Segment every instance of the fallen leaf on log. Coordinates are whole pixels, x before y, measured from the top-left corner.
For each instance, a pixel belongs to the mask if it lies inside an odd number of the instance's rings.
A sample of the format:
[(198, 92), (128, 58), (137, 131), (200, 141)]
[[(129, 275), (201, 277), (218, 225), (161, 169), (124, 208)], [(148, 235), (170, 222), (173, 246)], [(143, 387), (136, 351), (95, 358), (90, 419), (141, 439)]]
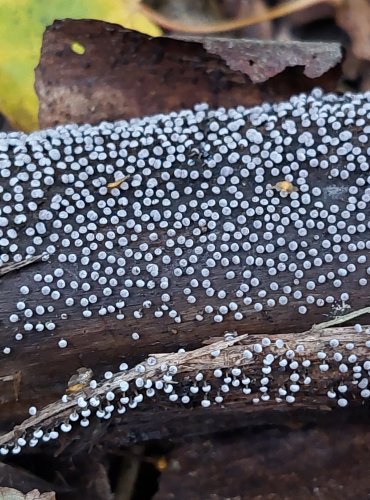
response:
[[(56, 22), (45, 31), (39, 66), (36, 70), (36, 89), (40, 102), (39, 115), (40, 127), (47, 127), (69, 122), (84, 123), (95, 123), (102, 120), (112, 120), (173, 111), (192, 106), (199, 102), (206, 102), (214, 107), (239, 105), (252, 106), (272, 99), (276, 101), (286, 99), (292, 94), (307, 91), (318, 85), (328, 91), (335, 90), (341, 56), (339, 44), (266, 42), (242, 40), (194, 38), (193, 41), (173, 38), (152, 38), (111, 24), (95, 21), (64, 20)], [(79, 57), (70, 50), (71, 41), (77, 38), (87, 50)]]

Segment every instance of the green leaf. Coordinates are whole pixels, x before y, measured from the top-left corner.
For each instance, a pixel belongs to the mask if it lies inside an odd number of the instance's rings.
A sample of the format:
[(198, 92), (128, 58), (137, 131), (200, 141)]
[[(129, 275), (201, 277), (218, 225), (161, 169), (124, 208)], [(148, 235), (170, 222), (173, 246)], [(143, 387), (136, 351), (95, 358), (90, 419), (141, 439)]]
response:
[[(6, 116), (13, 127), (28, 131), (38, 129), (38, 103), (34, 88), (34, 70), (38, 63), (44, 29), (56, 19), (70, 18), (75, 19), (96, 19), (114, 23), (155, 36), (161, 33), (159, 29), (148, 20), (137, 9), (137, 0), (0, 0), (0, 111)], [(78, 53), (83, 53), (84, 48), (77, 43), (71, 48)]]

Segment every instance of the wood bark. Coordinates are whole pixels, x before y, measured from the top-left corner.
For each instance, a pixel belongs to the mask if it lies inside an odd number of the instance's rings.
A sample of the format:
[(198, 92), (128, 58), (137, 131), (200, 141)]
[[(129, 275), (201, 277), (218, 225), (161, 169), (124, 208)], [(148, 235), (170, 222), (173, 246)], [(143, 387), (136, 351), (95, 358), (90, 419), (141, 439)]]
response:
[[(163, 360), (174, 359), (185, 379), (180, 382), (186, 384), (186, 377), (191, 379), (200, 369), (209, 374), (217, 365), (209, 355), (211, 348), (201, 347), (204, 342), (214, 342), (228, 332), (237, 331), (238, 339), (225, 346), (237, 349), (239, 358), (246, 345), (251, 348), (264, 337), (269, 337), (273, 342), (281, 336), (285, 346), (303, 344), (313, 365), (314, 381), (296, 407), (328, 410), (337, 404), (336, 399), (331, 405), (325, 393), (333, 386), (341, 385), (343, 377), (340, 373), (330, 371), (328, 378), (321, 374), (316, 353), (321, 349), (328, 349), (328, 342), (337, 334), (342, 348), (355, 336), (354, 330), (330, 331), (324, 334), (312, 332), (307, 328), (332, 316), (334, 310), (330, 304), (320, 308), (313, 304), (303, 317), (298, 311), (298, 306), (306, 304), (297, 300), (293, 307), (278, 305), (279, 293), (270, 292), (277, 304), (273, 309), (260, 312), (244, 307), (244, 320), (238, 322), (229, 314), (222, 323), (215, 323), (210, 316), (198, 322), (196, 316), (206, 303), (189, 304), (182, 292), (183, 283), (175, 278), (171, 283), (171, 293), (176, 299), (176, 308), (181, 311), (182, 322), (176, 323), (167, 316), (155, 320), (144, 312), (139, 324), (134, 315), (145, 297), (155, 302), (161, 292), (156, 289), (139, 296), (127, 306), (124, 320), (119, 322), (114, 315), (100, 317), (82, 318), (79, 307), (66, 308), (59, 305), (48, 316), (51, 320), (58, 318), (58, 330), (46, 334), (33, 332), (19, 342), (13, 339), (18, 327), (8, 321), (19, 298), (19, 289), (23, 285), (32, 287), (34, 275), (39, 272), (44, 275), (53, 270), (53, 258), (44, 259), (37, 255), (31, 259), (15, 265), (6, 264), (1, 268), (0, 291), (0, 316), (2, 343), (11, 349), (11, 354), (2, 356), (0, 372), (1, 404), (0, 428), (4, 434), (26, 418), (29, 407), (35, 405), (40, 409), (52, 404), (52, 414), (45, 418), (45, 412), (50, 411), (50, 405), (38, 415), (40, 422), (31, 420), (31, 427), (57, 425), (77, 404), (73, 396), (66, 408), (60, 408), (56, 402), (65, 393), (69, 379), (81, 367), (92, 368), (96, 380), (101, 381), (106, 370), (116, 373), (120, 362), (124, 361), (131, 367), (146, 360), (150, 353)], [(162, 432), (154, 430), (160, 425), (168, 425), (173, 416), (179, 417), (177, 422), (185, 422), (191, 414), (194, 418), (185, 428), (189, 434), (201, 410), (188, 410), (183, 405), (174, 406), (159, 395), (155, 402), (143, 403), (144, 412), (132, 411), (132, 417), (121, 417), (124, 433), (129, 427), (139, 429), (137, 434), (133, 431), (133, 440), (141, 440), (140, 428), (160, 436)], [(237, 426), (246, 415), (278, 409), (273, 400), (262, 405), (245, 404), (245, 398), (232, 396), (222, 408), (212, 408), (209, 413), (242, 416), (234, 421)], [(358, 287), (358, 280), (365, 272), (359, 265), (357, 270), (346, 281), (346, 291), (351, 297), (351, 310), (369, 306), (369, 287)], [(331, 179), (321, 170), (314, 174), (322, 189), (321, 200), (325, 206), (332, 202)], [(356, 337), (356, 354), (361, 365), (367, 358), (365, 317), (364, 333)], [(56, 193), (64, 189), (59, 176), (54, 185), (46, 190), (45, 198), (39, 202), (38, 211)], [(340, 307), (341, 290), (335, 289), (329, 281), (320, 287), (321, 296), (333, 295)], [(231, 288), (220, 271), (215, 280), (218, 287)], [(252, 186), (247, 183), (241, 186), (246, 200), (252, 198)], [(280, 284), (288, 284), (292, 281), (287, 271), (279, 275)], [(262, 359), (250, 367), (253, 379), (261, 367)], [(2, 438), (4, 443), (21, 434), (26, 429), (20, 426), (11, 437)], [(62, 350), (57, 347), (59, 338), (68, 339), (68, 347)], [(350, 398), (360, 405), (363, 400), (351, 389)], [(97, 390), (104, 394), (110, 384), (102, 381)], [(165, 236), (164, 231), (159, 236), (157, 245), (164, 248)], [(362, 131), (354, 125), (351, 129), (355, 140)], [(140, 327), (140, 339), (133, 342), (131, 335)], [(231, 369), (233, 364), (228, 357), (221, 369)], [(201, 358), (191, 367), (188, 357), (193, 355)], [(279, 374), (275, 381), (278, 388), (286, 374)], [(78, 262), (75, 266), (66, 265), (66, 270), (80, 271)], [(291, 407), (283, 402), (278, 411), (290, 411)], [(29, 298), (34, 305), (41, 299), (39, 294)], [(20, 234), (20, 245), (26, 246), (26, 236)], [(244, 268), (242, 264), (235, 268), (236, 274), (242, 274)], [(288, 227), (286, 237), (295, 238), (294, 233)], [(201, 169), (204, 161), (200, 156), (196, 163)], [(344, 167), (344, 160), (339, 158), (338, 169)], [(83, 294), (79, 290), (76, 294), (76, 304)], [(204, 349), (208, 349), (206, 362), (202, 359)], [(186, 349), (186, 354), (176, 354), (179, 348)], [(176, 263), (172, 262), (167, 269), (172, 272)], [(114, 435), (109, 435), (107, 440), (114, 443)], [(90, 389), (86, 389), (86, 397), (93, 395)], [(330, 265), (323, 264), (324, 271), (330, 269)], [(199, 422), (197, 433), (205, 425)], [(277, 351), (277, 357), (285, 354)], [(133, 201), (129, 190), (127, 196)], [(339, 183), (345, 187), (345, 181)], [(116, 445), (121, 442), (119, 436)]]

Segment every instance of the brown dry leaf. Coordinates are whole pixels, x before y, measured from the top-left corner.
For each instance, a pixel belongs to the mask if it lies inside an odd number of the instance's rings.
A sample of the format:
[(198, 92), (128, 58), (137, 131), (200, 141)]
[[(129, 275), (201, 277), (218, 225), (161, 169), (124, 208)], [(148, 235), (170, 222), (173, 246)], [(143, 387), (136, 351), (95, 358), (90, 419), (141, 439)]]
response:
[[(194, 38), (188, 40), (163, 37), (154, 38), (107, 23), (96, 21), (65, 20), (56, 22), (45, 31), (40, 63), (36, 71), (36, 89), (40, 103), (39, 119), (41, 128), (69, 122), (94, 123), (104, 120), (123, 119), (192, 107), (195, 103), (206, 102), (212, 106), (257, 105), (266, 100), (283, 100), (295, 93), (307, 91), (318, 85), (327, 91), (335, 91), (339, 71), (327, 71), (337, 65), (341, 58), (339, 44), (311, 43), (282, 43), (227, 39)], [(76, 40), (76, 35), (86, 50), (81, 57), (70, 50), (71, 41)], [(302, 65), (306, 76), (302, 75)], [(256, 86), (253, 82), (262, 82)]]
[(4, 487), (0, 487), (0, 500), (56, 500), (55, 492), (50, 492), (40, 493), (40, 490), (35, 489), (25, 494), (13, 488)]
[(336, 22), (342, 29), (346, 31), (352, 41), (352, 53), (360, 59), (370, 60), (370, 4), (369, 0), (347, 0), (341, 7), (336, 10)]

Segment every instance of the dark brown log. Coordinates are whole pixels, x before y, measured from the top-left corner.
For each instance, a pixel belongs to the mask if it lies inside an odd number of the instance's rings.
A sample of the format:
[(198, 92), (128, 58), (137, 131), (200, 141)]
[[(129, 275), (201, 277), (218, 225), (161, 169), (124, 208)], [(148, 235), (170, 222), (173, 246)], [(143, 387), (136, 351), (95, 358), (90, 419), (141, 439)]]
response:
[[(0, 316), (4, 352), (0, 370), (3, 397), (0, 427), (5, 432), (26, 418), (29, 406), (44, 407), (65, 393), (69, 379), (82, 365), (91, 369), (99, 382), (107, 370), (116, 372), (122, 360), (132, 367), (154, 353), (176, 353), (180, 347), (188, 351), (229, 331), (252, 335), (253, 345), (266, 336), (274, 341), (280, 333), (285, 343), (291, 332), (301, 332), (333, 315), (369, 305), (369, 223), (362, 217), (368, 213), (368, 165), (366, 158), (368, 143), (368, 95), (324, 96), (317, 92), (278, 106), (214, 113), (203, 107), (193, 112), (100, 126), (96, 128), (71, 126), (25, 136), (21, 134), (0, 135), (2, 178), (2, 275), (0, 283)], [(331, 389), (327, 381), (302, 400), (303, 407), (329, 407), (326, 392)], [(168, 404), (167, 396), (148, 406), (145, 418), (160, 421)], [(356, 367), (367, 360), (365, 327), (355, 343)], [(240, 200), (268, 215), (267, 206), (279, 217), (268, 235), (267, 221), (258, 210), (249, 215)], [(102, 262), (99, 277), (118, 280), (110, 295), (105, 295), (106, 284), (93, 279), (94, 262)], [(23, 220), (16, 224), (16, 186), (23, 185)], [(314, 373), (318, 374), (320, 339), (315, 336), (309, 359), (315, 360)], [(257, 171), (264, 147), (277, 173), (272, 175), (272, 165), (264, 166), (264, 176)], [(221, 248), (223, 235), (235, 243), (238, 249)], [(199, 173), (199, 178), (181, 178), (181, 170)], [(80, 228), (88, 223), (75, 221), (79, 214), (92, 224), (84, 233)], [(82, 253), (91, 240), (99, 243), (88, 255)], [(125, 175), (131, 175), (120, 187), (108, 186)], [(157, 168), (149, 162), (148, 157), (169, 163)], [(351, 331), (340, 340), (342, 349), (355, 333)], [(160, 227), (156, 214), (150, 214), (157, 207), (166, 226)], [(123, 152), (121, 165), (108, 151)], [(330, 374), (332, 384), (341, 385), (341, 376)], [(190, 261), (196, 246), (200, 248), (197, 263)], [(221, 265), (215, 253), (220, 249), (227, 262)], [(112, 314), (99, 315), (99, 309), (113, 307)], [(11, 250), (14, 234), (8, 230), (16, 230), (17, 249)], [(233, 401), (225, 399), (225, 411), (232, 411)], [(210, 273), (210, 285), (206, 285), (203, 269)], [(175, 405), (180, 415), (187, 415), (185, 408)], [(276, 402), (266, 400), (266, 407), (276, 408)], [(295, 213), (300, 224), (285, 215)], [(254, 262), (262, 254), (264, 259), (260, 266)], [(45, 422), (50, 425), (61, 422), (59, 418)], [(279, 222), (284, 234), (274, 231)], [(301, 274), (287, 268), (292, 263)], [(189, 216), (189, 225), (178, 222)], [(194, 277), (200, 286), (188, 284)], [(267, 250), (267, 241), (273, 245), (270, 254)], [(249, 405), (245, 411), (260, 411)], [(170, 261), (161, 260), (163, 255), (170, 255)], [(352, 152), (343, 153), (346, 143)], [(148, 269), (150, 261), (159, 267)], [(303, 132), (312, 133), (312, 142)], [(125, 263), (116, 263), (124, 255)], [(213, 160), (220, 154), (220, 164)], [(142, 225), (133, 228), (131, 221)], [(74, 243), (79, 237), (83, 246)], [(144, 197), (152, 201), (145, 206)], [(79, 288), (70, 287), (75, 280)], [(119, 291), (130, 291), (127, 297)], [(75, 400), (66, 407), (74, 408)]]

